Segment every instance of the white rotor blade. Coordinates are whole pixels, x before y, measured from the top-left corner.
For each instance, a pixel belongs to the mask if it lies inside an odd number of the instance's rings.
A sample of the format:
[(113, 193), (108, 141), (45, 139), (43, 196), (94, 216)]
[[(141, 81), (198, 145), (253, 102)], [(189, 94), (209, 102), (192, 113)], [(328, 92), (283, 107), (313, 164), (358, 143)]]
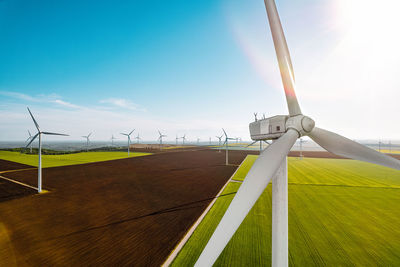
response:
[(269, 183), (271, 179), (281, 165), (282, 161), (286, 156), (298, 137), (298, 133), (294, 130), (290, 129), (286, 133), (261, 153), (250, 170), (239, 189), (223, 217), (199, 258), (195, 265), (199, 267), (208, 266), (212, 266), (249, 212)]
[(50, 135), (57, 135), (64, 136), (68, 136), (70, 135), (58, 133), (46, 132), (42, 132), (43, 134)]
[(37, 134), (32, 137), (30, 141), (26, 146), (25, 148), (29, 148), (28, 147), (36, 138), (39, 134), (38, 132)]
[(134, 129), (128, 134), (131, 135), (134, 131), (135, 129)]
[(31, 117), (32, 118), (35, 125), (38, 131), (40, 132), (39, 126), (31, 112), (29, 108), (27, 107), (29, 113)]
[(286, 97), (289, 113), (292, 116), (301, 114), (301, 110), (296, 97), (295, 90), (295, 79), (291, 60), (285, 37), (280, 20), (276, 7), (274, 0), (264, 0), (266, 8), (275, 49), (277, 57), (281, 75), (283, 85)]
[(353, 141), (349, 139), (332, 132), (315, 127), (308, 135), (317, 143), (322, 147), (328, 151), (337, 155), (341, 156), (384, 166), (395, 169), (400, 170), (400, 161), (394, 158), (381, 153)]
[(227, 135), (224, 129), (222, 128), (224, 134), (227, 139)]
[(90, 133), (87, 137), (89, 138), (90, 137), (92, 133)]
[(128, 136), (128, 134), (122, 133), (119, 134), (123, 135)]

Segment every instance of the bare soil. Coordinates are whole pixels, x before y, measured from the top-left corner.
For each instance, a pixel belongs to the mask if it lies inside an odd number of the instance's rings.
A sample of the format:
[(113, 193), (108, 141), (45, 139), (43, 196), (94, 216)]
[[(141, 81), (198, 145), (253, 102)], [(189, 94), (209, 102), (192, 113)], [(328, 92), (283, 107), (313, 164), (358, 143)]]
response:
[[(212, 150), (194, 151), (156, 154), (149, 156), (86, 164), (43, 169), (43, 185), (50, 193), (31, 196), (0, 203), (0, 218), (10, 240), (11, 252), (6, 249), (0, 249), (0, 259), (12, 257), (20, 266), (39, 266), (50, 265), (54, 266), (99, 265), (159, 266), (165, 259), (235, 170), (247, 153), (242, 151), (230, 151), (230, 162), (234, 165), (224, 166), (225, 153)], [(36, 186), (37, 171), (27, 170), (8, 173), (6, 177)]]

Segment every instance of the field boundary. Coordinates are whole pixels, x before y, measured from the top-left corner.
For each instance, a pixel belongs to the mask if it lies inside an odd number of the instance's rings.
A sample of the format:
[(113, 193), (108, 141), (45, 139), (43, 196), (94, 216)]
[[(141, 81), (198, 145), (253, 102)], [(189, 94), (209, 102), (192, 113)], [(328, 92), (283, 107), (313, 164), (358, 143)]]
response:
[(161, 266), (164, 267), (168, 267), (172, 263), (194, 232), (198, 226), (202, 221), (208, 213), (228, 184), (232, 181), (234, 181), (232, 179), (235, 175), (242, 165), (242, 164), (246, 159), (248, 155), (246, 155), (246, 156), (228, 180), (217, 194), (204, 211), (201, 215), (196, 221), (190, 228), (185, 235), (178, 244), (177, 244), (168, 257)]
[(38, 190), (38, 188), (18, 181), (8, 178), (5, 177), (0, 175), (0, 178), (14, 183), (30, 188), (36, 190)]

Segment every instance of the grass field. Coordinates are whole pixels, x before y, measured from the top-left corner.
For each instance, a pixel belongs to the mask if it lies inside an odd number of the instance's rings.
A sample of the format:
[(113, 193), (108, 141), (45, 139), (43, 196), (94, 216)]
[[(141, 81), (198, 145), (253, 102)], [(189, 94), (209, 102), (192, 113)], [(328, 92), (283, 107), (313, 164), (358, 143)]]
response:
[[(289, 261), (291, 266), (400, 266), (400, 212), (398, 206), (400, 199), (400, 173), (394, 170), (365, 163), (349, 160), (327, 159), (303, 159), (289, 158)], [(215, 266), (270, 266), (271, 258), (271, 184), (270, 184), (244, 221), (217, 261)], [(220, 197), (174, 261), (172, 266), (192, 266), (208, 241), (235, 194), (229, 194), (238, 190), (240, 183), (230, 182)], [(257, 156), (248, 156), (235, 176), (236, 181), (243, 179)]]
[[(69, 154), (61, 155), (42, 155), (42, 164), (43, 168), (50, 167), (73, 165), (94, 162), (112, 160), (118, 159), (127, 158), (127, 152), (82, 152), (80, 153)], [(21, 154), (17, 152), (4, 151), (0, 151), (0, 159), (12, 161), (37, 167), (38, 163), (38, 155)], [(131, 152), (129, 157), (135, 157), (149, 155), (152, 153)]]

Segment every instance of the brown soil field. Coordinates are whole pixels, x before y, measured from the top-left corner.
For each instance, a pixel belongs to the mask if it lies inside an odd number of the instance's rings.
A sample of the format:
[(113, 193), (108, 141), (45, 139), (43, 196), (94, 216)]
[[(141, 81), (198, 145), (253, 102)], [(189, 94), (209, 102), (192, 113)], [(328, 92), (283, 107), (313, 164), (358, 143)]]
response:
[[(0, 240), (0, 258), (2, 262), (15, 263), (20, 266), (63, 266), (102, 265), (157, 266), (161, 264), (232, 174), (248, 152), (240, 151), (230, 151), (230, 161), (234, 165), (224, 166), (225, 154), (214, 150), (202, 150), (155, 154), (149, 156), (86, 164), (43, 169), (43, 185), (50, 193), (33, 195), (0, 203)], [(37, 173), (34, 169), (3, 174), (4, 176), (36, 186)], [(4, 248), (4, 240), (9, 240)]]
[(0, 172), (10, 170), (24, 169), (28, 168), (32, 168), (32, 166), (18, 163), (5, 160), (0, 159)]

